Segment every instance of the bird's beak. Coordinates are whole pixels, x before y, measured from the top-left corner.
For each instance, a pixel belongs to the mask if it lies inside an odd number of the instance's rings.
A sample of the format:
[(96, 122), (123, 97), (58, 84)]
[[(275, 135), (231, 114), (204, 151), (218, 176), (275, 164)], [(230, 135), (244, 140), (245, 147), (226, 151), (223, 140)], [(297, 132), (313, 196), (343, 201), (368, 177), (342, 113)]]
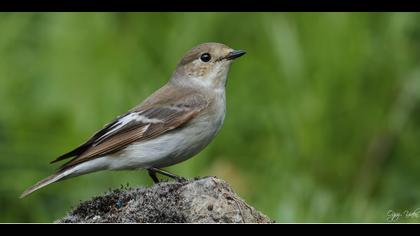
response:
[(235, 50), (231, 52), (223, 59), (230, 60), (240, 57), (245, 54), (247, 53), (243, 50)]

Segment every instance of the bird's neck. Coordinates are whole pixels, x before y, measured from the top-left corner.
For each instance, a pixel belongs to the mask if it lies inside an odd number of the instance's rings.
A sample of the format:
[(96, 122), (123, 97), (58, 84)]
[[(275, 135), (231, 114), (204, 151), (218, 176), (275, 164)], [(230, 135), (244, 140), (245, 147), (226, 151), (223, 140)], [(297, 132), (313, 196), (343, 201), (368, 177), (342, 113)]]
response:
[(207, 74), (202, 76), (188, 76), (175, 73), (170, 82), (175, 85), (185, 87), (189, 87), (193, 89), (208, 91), (213, 91), (221, 93), (225, 93), (225, 87), (227, 82), (227, 78), (229, 70), (229, 66), (227, 67), (214, 70)]

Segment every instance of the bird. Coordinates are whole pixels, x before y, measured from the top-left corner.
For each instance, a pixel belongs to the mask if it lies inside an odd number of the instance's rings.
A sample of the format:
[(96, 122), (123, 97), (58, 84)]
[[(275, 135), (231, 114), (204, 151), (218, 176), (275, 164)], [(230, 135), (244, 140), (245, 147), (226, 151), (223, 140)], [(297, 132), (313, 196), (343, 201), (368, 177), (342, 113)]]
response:
[(226, 99), (225, 90), (228, 74), (233, 60), (245, 54), (245, 50), (235, 50), (221, 43), (210, 42), (201, 44), (187, 51), (177, 65), (169, 81), (138, 105), (116, 118), (101, 129), (79, 146), (55, 159), (51, 163), (67, 160), (56, 172), (38, 182), (24, 191), (20, 196), (20, 199), (52, 183), (94, 172), (106, 170), (147, 170), (154, 183), (159, 183), (156, 173), (175, 179), (179, 181), (185, 181), (185, 178), (176, 175), (162, 169), (177, 164), (194, 156), (204, 149), (214, 138), (221, 128), (225, 118), (226, 106)]

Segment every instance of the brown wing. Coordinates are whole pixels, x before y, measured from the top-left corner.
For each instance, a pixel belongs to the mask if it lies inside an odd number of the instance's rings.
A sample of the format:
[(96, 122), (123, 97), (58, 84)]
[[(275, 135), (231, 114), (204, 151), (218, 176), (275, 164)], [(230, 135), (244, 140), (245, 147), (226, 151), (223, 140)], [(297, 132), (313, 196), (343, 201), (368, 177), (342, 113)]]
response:
[[(115, 120), (110, 123), (106, 125), (102, 129), (97, 132), (90, 138), (87, 141), (71, 151), (68, 152), (60, 156), (54, 160), (50, 162), (51, 164), (68, 158), (79, 155), (86, 151), (96, 140), (111, 130), (120, 119), (118, 116)], [(128, 115), (126, 114), (121, 117)]]
[(82, 153), (63, 165), (60, 170), (66, 169), (77, 164), (99, 157), (119, 151), (134, 142), (147, 140), (179, 127), (187, 123), (199, 113), (207, 104), (205, 102), (199, 103), (195, 99), (192, 104), (187, 101), (182, 103), (167, 105), (160, 105), (156, 107), (150, 107), (144, 110), (136, 111), (132, 111), (108, 125), (96, 134), (87, 142), (74, 150), (84, 149)]

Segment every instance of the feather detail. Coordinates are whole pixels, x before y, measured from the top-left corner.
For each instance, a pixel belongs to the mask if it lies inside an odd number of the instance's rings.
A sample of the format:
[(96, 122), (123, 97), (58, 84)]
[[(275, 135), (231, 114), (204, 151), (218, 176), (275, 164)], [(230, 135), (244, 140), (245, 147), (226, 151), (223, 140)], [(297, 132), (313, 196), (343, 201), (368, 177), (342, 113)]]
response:
[[(53, 161), (56, 162), (74, 156), (72, 159), (60, 167), (60, 171), (65, 170), (80, 163), (120, 151), (132, 143), (142, 141), (149, 140), (186, 124), (208, 106), (208, 101), (200, 93), (192, 91), (184, 91), (180, 88), (174, 89), (172, 84), (168, 84), (159, 90), (141, 105), (131, 110), (110, 123), (83, 144)], [(171, 100), (166, 100), (167, 97), (171, 97)]]

